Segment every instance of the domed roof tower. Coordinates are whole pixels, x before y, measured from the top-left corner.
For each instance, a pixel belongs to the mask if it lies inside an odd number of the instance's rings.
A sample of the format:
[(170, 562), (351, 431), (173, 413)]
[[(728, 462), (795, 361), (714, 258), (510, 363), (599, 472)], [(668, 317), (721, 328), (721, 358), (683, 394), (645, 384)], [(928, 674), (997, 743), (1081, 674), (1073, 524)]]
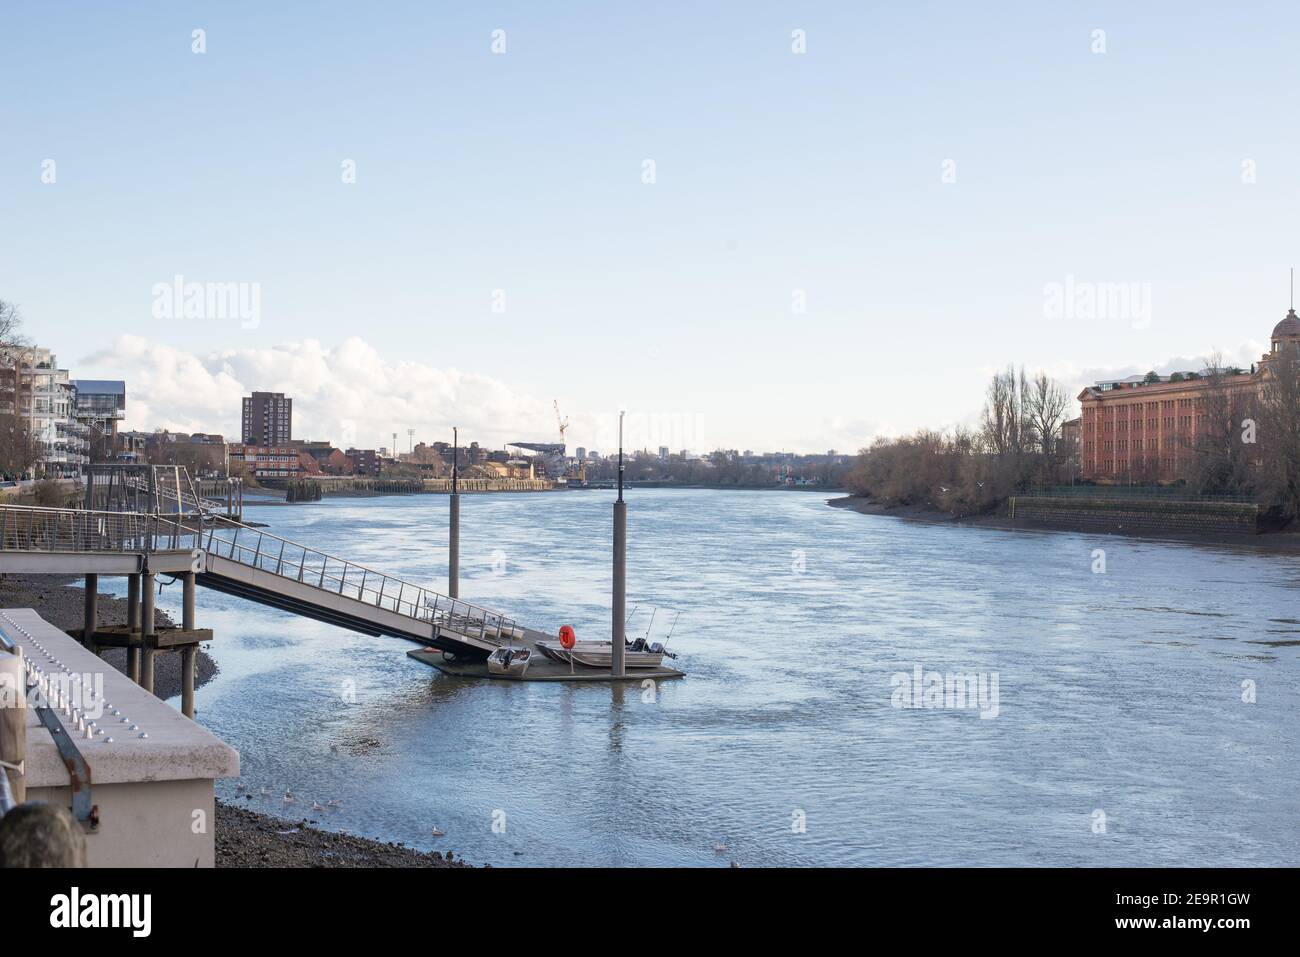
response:
[(1271, 335), (1271, 350), (1274, 354), (1285, 348), (1290, 350), (1300, 348), (1300, 319), (1297, 315), (1294, 306), (1294, 269), (1291, 269), (1291, 307), (1286, 315), (1274, 328)]
[(1273, 329), (1271, 339), (1273, 346), (1273, 351), (1278, 351), (1281, 343), (1291, 341), (1300, 341), (1300, 319), (1297, 315), (1295, 309), (1291, 308), (1283, 319)]

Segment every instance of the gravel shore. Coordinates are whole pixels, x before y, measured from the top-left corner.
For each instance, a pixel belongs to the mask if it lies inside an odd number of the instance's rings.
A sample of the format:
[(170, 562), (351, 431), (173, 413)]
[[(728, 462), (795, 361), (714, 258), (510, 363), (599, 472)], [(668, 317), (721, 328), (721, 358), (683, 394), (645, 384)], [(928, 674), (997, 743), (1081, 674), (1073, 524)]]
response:
[[(0, 608), (31, 608), (56, 627), (67, 630), (83, 627), (84, 605), (84, 590), (79, 577), (52, 575), (0, 575)], [(181, 693), (181, 656), (177, 653), (161, 653), (155, 657), (155, 695), (163, 700)], [(97, 624), (108, 626), (126, 624), (127, 600), (100, 592), (97, 604)], [(216, 662), (205, 652), (200, 650), (197, 657), (196, 687), (201, 687), (219, 671)], [(126, 672), (126, 648), (108, 648), (103, 651), (102, 658), (119, 671)], [(174, 623), (163, 611), (155, 610), (155, 626), (169, 626)]]
[(455, 858), (454, 852), (423, 852), (407, 847), (314, 828), (308, 820), (293, 822), (264, 815), (217, 801), (215, 834), (216, 848), (216, 866), (220, 868), (294, 868), (317, 867), (350, 868), (428, 868), (471, 867), (468, 863)]

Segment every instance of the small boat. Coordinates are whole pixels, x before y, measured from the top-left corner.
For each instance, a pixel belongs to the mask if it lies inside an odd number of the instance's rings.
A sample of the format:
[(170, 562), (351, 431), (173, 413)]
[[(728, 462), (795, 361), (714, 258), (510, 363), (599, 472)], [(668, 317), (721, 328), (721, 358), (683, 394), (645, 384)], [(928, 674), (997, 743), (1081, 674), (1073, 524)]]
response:
[(531, 659), (531, 652), (527, 649), (503, 647), (495, 650), (487, 659), (487, 666), (490, 674), (518, 678), (522, 678), (527, 670)]
[[(589, 667), (607, 669), (611, 667), (612, 641), (577, 641), (572, 649), (565, 649), (558, 640), (543, 640), (535, 644), (548, 658), (565, 664), (572, 663)], [(672, 658), (677, 656), (667, 653), (661, 643), (646, 644), (643, 639), (627, 643), (625, 649), (625, 668), (660, 668), (665, 656)]]

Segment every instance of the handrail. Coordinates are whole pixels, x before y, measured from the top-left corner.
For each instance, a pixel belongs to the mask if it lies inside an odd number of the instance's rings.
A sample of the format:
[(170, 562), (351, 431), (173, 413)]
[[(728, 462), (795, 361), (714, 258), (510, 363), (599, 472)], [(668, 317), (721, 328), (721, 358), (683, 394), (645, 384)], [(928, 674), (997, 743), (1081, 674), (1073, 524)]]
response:
[(419, 621), (485, 641), (499, 641), (523, 636), (514, 619), (499, 612), (457, 599), (366, 566), (235, 521), (207, 522), (196, 516), (174, 519), (150, 513), (48, 508), (38, 506), (0, 505), (0, 550), (91, 551), (154, 551), (204, 548), (211, 555), (345, 597)]
[[(523, 634), (514, 619), (485, 607), (447, 596), (426, 587), (263, 530), (229, 520), (221, 525), (211, 524), (206, 531), (203, 548), (210, 554), (365, 603), (407, 617), (485, 640), (508, 639)], [(238, 541), (242, 531), (252, 543)], [(229, 529), (229, 537), (221, 537)]]

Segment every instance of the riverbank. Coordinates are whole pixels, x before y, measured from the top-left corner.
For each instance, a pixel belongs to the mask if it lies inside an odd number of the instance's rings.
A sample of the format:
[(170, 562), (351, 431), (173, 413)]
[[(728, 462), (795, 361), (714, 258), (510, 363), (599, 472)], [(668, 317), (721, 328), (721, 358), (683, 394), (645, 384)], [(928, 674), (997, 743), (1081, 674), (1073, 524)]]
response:
[(387, 843), (315, 828), (311, 820), (287, 821), (218, 801), (215, 810), (215, 865), (219, 868), (431, 868), (472, 867), (468, 863), (455, 857), (454, 852), (425, 852), (394, 843)]
[(1094, 535), (1110, 535), (1139, 540), (1176, 542), (1191, 544), (1240, 546), (1291, 553), (1300, 553), (1300, 532), (1289, 531), (1248, 534), (1210, 532), (1202, 533), (1180, 533), (1168, 532), (1156, 534), (1146, 530), (1126, 530), (1122, 528), (1105, 530), (1068, 523), (1045, 524), (1012, 519), (1005, 512), (959, 517), (935, 509), (918, 506), (889, 506), (858, 495), (826, 500), (829, 506), (851, 510), (862, 514), (893, 517), (921, 523), (966, 526), (1014, 531), (1034, 531), (1045, 532), (1062, 531)]
[[(66, 631), (84, 627), (84, 588), (79, 577), (58, 575), (0, 575), (0, 608), (31, 608), (56, 627)], [(176, 653), (161, 653), (155, 657), (155, 695), (164, 700), (181, 694), (181, 656)], [(127, 600), (99, 591), (97, 603), (97, 625), (125, 625), (127, 612)], [(196, 688), (204, 685), (218, 673), (217, 663), (201, 649), (197, 657)], [(126, 648), (105, 648), (100, 657), (121, 672), (126, 674)], [(164, 611), (155, 610), (155, 627), (173, 626), (173, 622)]]

